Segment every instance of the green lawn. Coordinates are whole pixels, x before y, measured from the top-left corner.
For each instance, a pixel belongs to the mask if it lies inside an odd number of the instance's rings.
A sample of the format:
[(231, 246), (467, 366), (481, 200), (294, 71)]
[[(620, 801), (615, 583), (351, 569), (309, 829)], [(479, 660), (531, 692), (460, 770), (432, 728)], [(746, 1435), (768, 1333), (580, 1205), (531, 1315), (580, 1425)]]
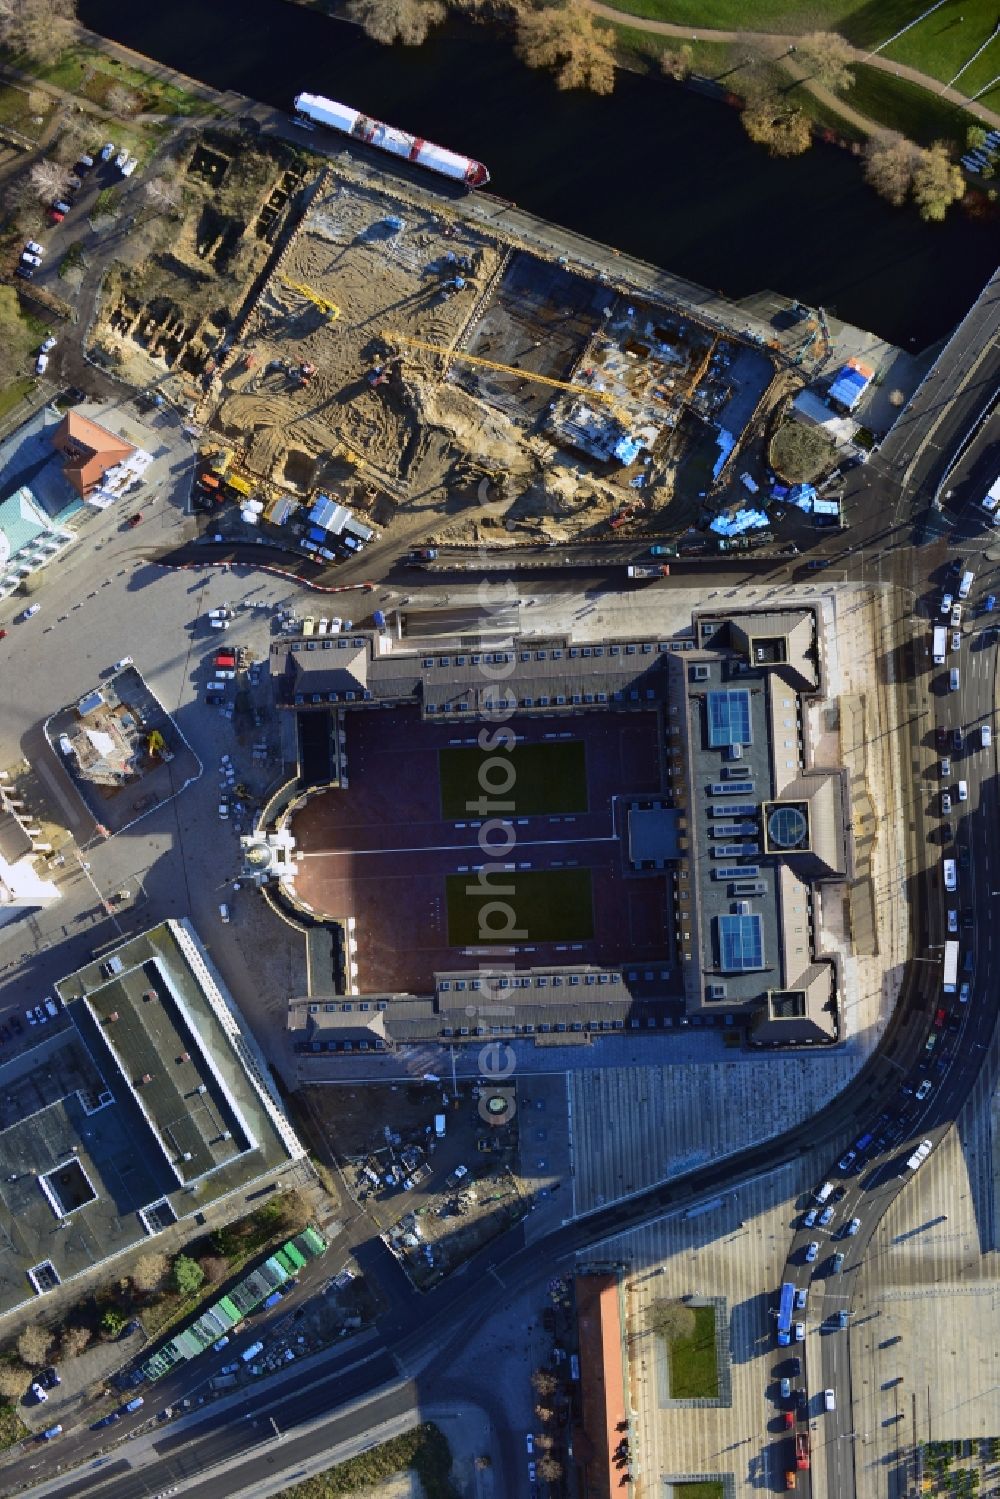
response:
[(138, 96), (140, 112), (179, 115), (192, 115), (215, 112), (212, 104), (148, 73), (88, 47), (71, 47), (53, 64), (41, 65), (23, 56), (14, 59), (21, 69), (55, 86), (104, 106), (109, 89), (121, 84)]
[(693, 1308), (696, 1327), (690, 1339), (679, 1339), (671, 1344), (669, 1350), (670, 1394), (673, 1399), (716, 1398), (719, 1392), (715, 1332), (715, 1307), (710, 1305)]
[[(448, 820), (475, 817), (574, 813), (588, 810), (584, 743), (580, 741), (563, 741), (517, 745), (510, 751), (483, 752), (477, 746), (447, 747), (439, 750), (439, 772), (443, 816)], [(492, 804), (513, 802), (513, 807), (480, 812), (477, 805), (483, 796)], [(506, 770), (508, 760), (514, 777), (508, 790)]]
[(29, 97), (25, 90), (12, 86), (0, 87), (0, 123), (32, 140), (38, 139), (50, 121), (55, 106), (48, 94), (43, 94), (44, 106), (41, 110), (32, 110), (29, 106)]
[[(574, 869), (506, 872), (491, 870), (489, 880), (480, 884), (475, 874), (456, 874), (445, 877), (449, 944), (456, 948), (503, 941), (503, 945), (530, 942), (586, 941), (593, 937), (593, 912), (590, 870)], [(480, 929), (480, 912), (489, 929)], [(505, 911), (484, 909), (501, 905)]]
[(959, 109), (932, 93), (908, 82), (863, 66), (854, 69), (856, 83), (847, 96), (852, 106), (882, 126), (895, 130), (921, 145), (927, 145), (938, 139), (948, 140), (964, 146), (966, 130), (973, 121)]
[[(838, 30), (860, 49), (880, 48), (880, 56), (907, 64), (942, 82), (949, 82), (991, 36), (998, 17), (995, 0), (950, 0), (888, 47), (882, 44), (928, 9), (928, 0), (748, 0), (713, 0), (709, 7), (700, 0), (606, 0), (617, 10), (690, 28), (689, 43), (696, 34), (701, 43), (714, 29), (748, 32), (804, 33), (814, 29)], [(1000, 72), (1000, 39), (996, 40), (957, 80), (954, 86), (967, 95), (975, 94)], [(982, 99), (997, 108), (1000, 97), (1000, 85)], [(682, 39), (659, 39), (675, 47)]]
[(11, 412), (21, 405), (25, 398), (34, 388), (35, 382), (33, 378), (24, 377), (15, 381), (0, 391), (0, 422), (6, 419)]
[[(606, 0), (616, 9), (689, 27), (699, 37), (711, 33), (712, 29), (742, 31), (765, 31), (801, 33), (817, 29), (832, 29), (863, 7), (862, 0), (741, 0), (713, 0), (710, 6), (702, 0)], [(917, 15), (923, 7), (914, 4), (912, 14)]]
[(687, 1482), (671, 1484), (672, 1499), (723, 1499), (724, 1493), (724, 1486), (722, 1480), (700, 1480)]

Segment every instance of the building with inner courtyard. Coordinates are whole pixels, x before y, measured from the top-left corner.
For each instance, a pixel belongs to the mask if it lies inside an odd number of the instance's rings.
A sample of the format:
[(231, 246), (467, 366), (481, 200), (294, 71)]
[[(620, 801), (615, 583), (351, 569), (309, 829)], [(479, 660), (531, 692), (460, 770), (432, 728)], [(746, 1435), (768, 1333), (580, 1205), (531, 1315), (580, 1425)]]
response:
[[(272, 802), (253, 837), (244, 840), (245, 872), (302, 927), (310, 946), (311, 992), (290, 999), (288, 1017), (294, 1048), (302, 1054), (383, 1051), (404, 1042), (473, 1040), (495, 1035), (586, 1041), (594, 1033), (679, 1024), (736, 1026), (754, 1045), (827, 1045), (840, 1039), (838, 955), (825, 951), (816, 909), (822, 889), (841, 887), (850, 874), (851, 850), (844, 771), (814, 763), (807, 711), (825, 695), (818, 612), (806, 605), (767, 612), (697, 613), (683, 636), (575, 644), (568, 636), (509, 640), (501, 649), (417, 648), (365, 632), (275, 641), (270, 660), (276, 706), (295, 721), (300, 773)], [(269, 880), (261, 849), (279, 838), (283, 857)]]

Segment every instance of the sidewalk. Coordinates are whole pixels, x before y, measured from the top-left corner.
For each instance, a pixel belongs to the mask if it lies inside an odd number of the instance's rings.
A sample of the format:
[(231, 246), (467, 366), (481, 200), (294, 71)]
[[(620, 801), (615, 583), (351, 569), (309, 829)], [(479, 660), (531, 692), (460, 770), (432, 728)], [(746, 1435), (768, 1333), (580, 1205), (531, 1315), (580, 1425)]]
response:
[[(723, 43), (758, 43), (786, 51), (801, 39), (797, 34), (728, 31), (709, 28), (694, 32), (687, 26), (645, 18), (614, 7), (599, 0), (582, 0), (586, 7), (599, 18), (645, 32), (685, 40), (701, 40)], [(973, 102), (957, 90), (925, 75), (911, 66), (851, 47), (849, 62), (866, 66), (910, 82), (961, 108), (992, 128), (1000, 128), (1000, 114), (978, 102)], [(779, 59), (796, 82), (801, 82), (816, 99), (868, 134), (876, 132), (880, 127), (854, 109), (841, 97), (819, 83), (810, 81), (807, 71), (787, 55)]]

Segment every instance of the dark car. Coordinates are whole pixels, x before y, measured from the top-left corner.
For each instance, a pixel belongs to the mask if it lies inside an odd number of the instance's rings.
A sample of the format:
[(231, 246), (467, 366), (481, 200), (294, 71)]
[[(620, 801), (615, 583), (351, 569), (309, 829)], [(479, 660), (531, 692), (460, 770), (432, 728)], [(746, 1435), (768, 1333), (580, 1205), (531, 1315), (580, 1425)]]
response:
[(827, 568), (830, 564), (830, 559), (814, 559), (807, 563), (807, 570), (817, 570)]
[(803, 1389), (798, 1389), (796, 1398), (799, 1411), (804, 1413), (808, 1410), (809, 1400), (809, 1396), (807, 1390)]
[(954, 728), (953, 733), (953, 746), (956, 751), (961, 751), (964, 744), (964, 733), (962, 728), (959, 726)]
[(39, 1376), (39, 1380), (45, 1389), (50, 1390), (61, 1384), (61, 1378), (57, 1370), (54, 1366), (50, 1366), (43, 1370)]
[(962, 870), (968, 870), (971, 865), (971, 858), (970, 851), (967, 845), (961, 845), (958, 850), (958, 857), (959, 865)]
[(966, 929), (972, 928), (974, 924), (974, 912), (972, 908), (964, 908), (962, 912), (962, 927)]
[(91, 1430), (97, 1430), (105, 1428), (118, 1422), (121, 1418), (119, 1411), (115, 1411), (91, 1424)]
[(947, 741), (947, 730), (946, 726), (942, 724), (937, 724), (936, 735), (937, 743), (943, 746)]

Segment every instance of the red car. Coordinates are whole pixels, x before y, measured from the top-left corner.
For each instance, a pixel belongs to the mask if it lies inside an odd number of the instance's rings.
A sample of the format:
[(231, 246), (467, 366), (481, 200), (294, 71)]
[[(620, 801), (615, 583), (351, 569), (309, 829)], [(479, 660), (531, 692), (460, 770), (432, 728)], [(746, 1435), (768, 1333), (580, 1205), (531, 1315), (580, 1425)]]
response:
[(947, 1013), (944, 1008), (939, 1008), (935, 1015), (933, 1024), (935, 1028), (940, 1029), (945, 1023)]
[(784, 1425), (786, 1429), (794, 1426), (795, 1420), (794, 1412), (790, 1410), (786, 1410), (783, 1414), (784, 1420)]
[(214, 658), (214, 664), (217, 669), (228, 670), (234, 670), (236, 666), (236, 657), (234, 653), (226, 651), (219, 651)]

